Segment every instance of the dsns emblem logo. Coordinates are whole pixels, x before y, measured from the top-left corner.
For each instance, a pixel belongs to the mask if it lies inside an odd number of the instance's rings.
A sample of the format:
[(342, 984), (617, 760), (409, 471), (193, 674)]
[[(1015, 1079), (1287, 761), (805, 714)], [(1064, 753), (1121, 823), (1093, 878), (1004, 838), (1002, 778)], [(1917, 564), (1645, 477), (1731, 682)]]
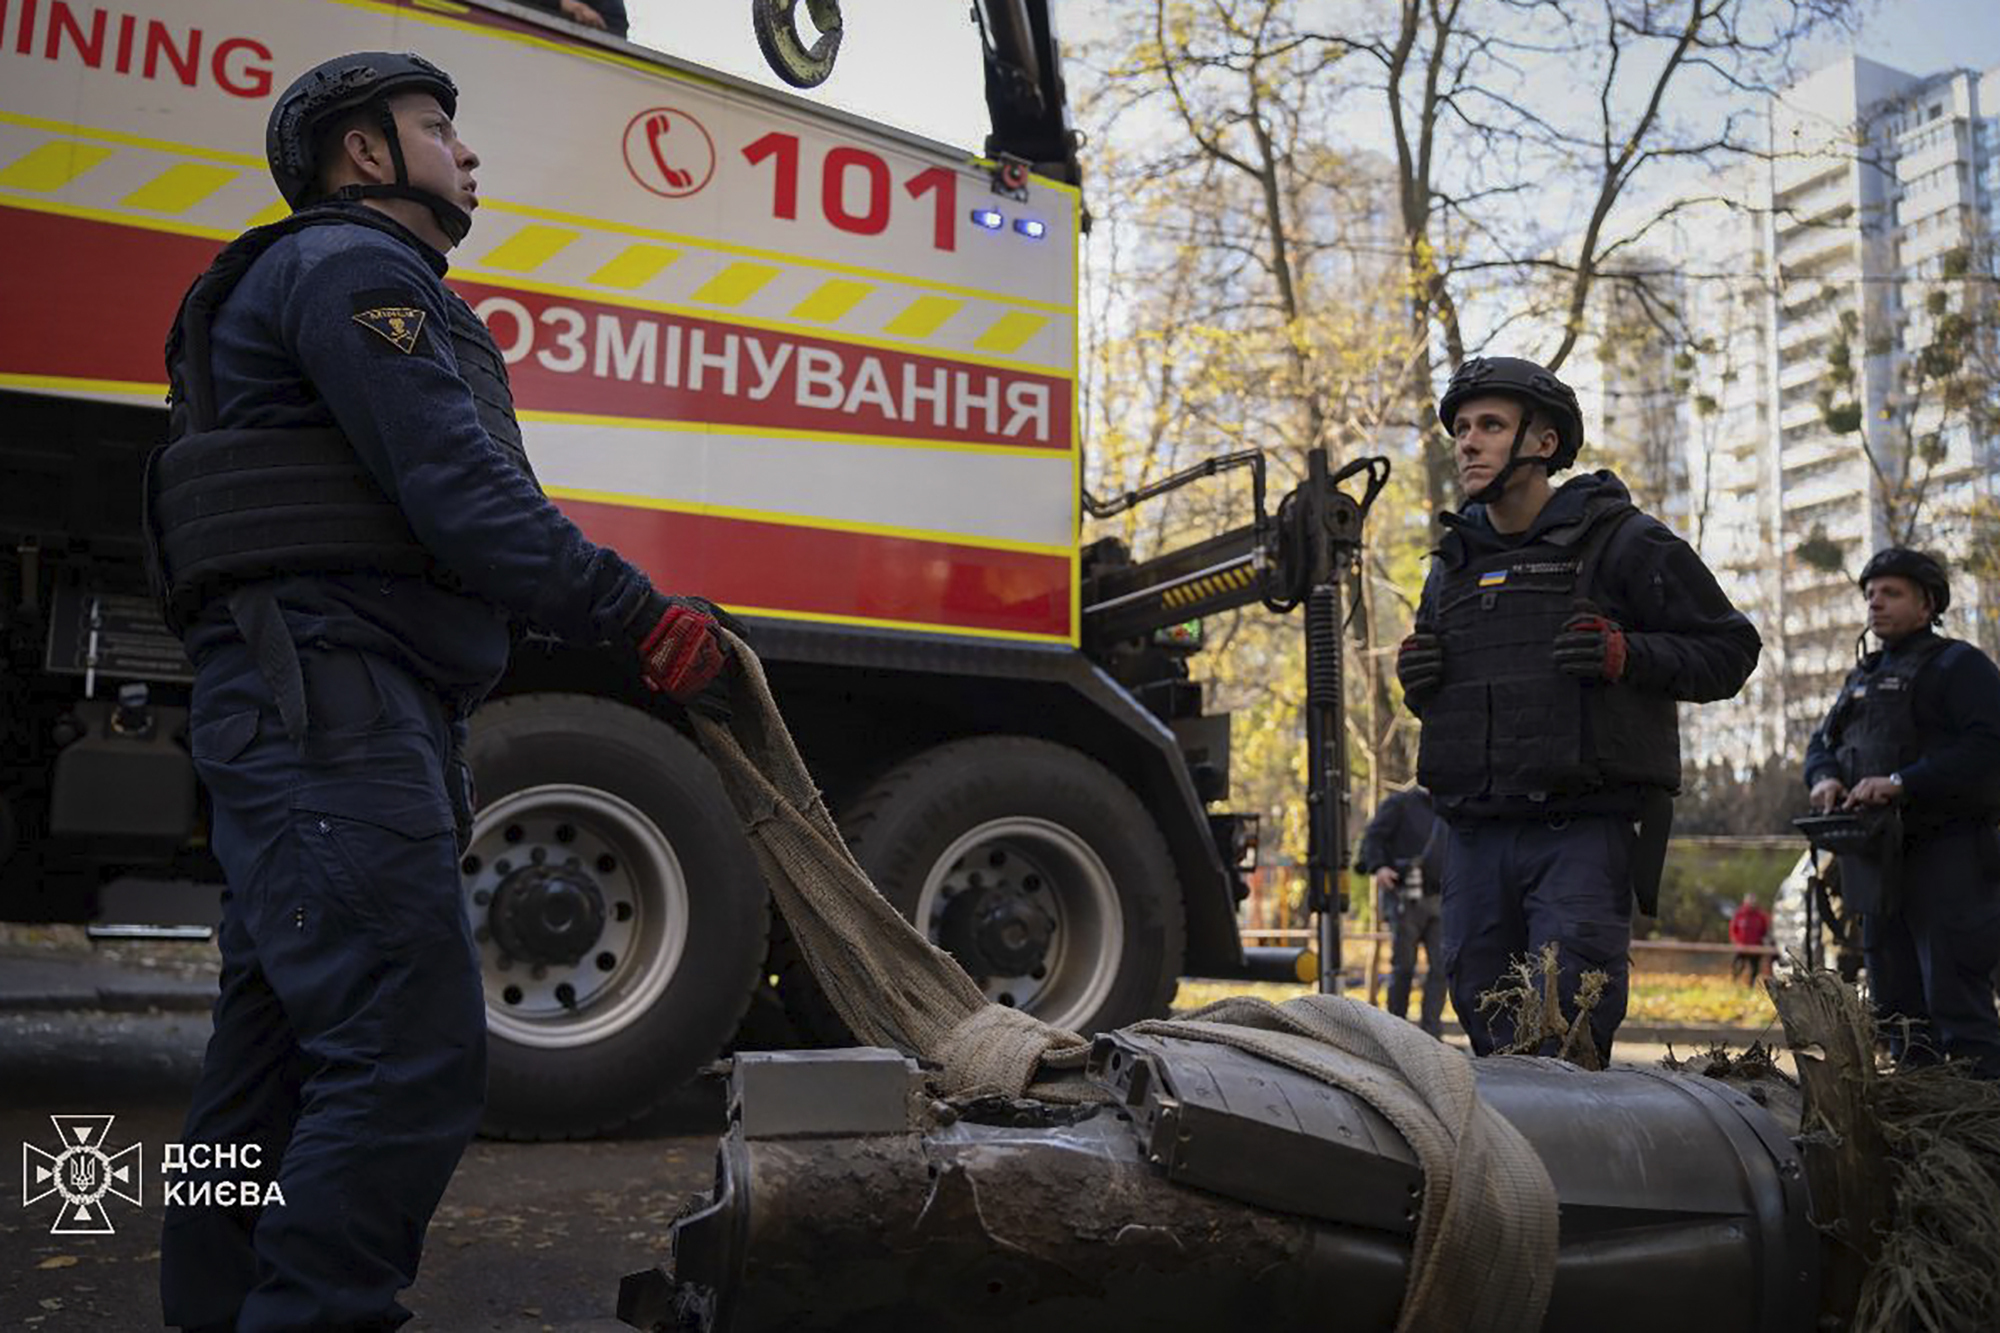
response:
[(30, 1144), (23, 1143), (23, 1206), (33, 1206), (55, 1194), (61, 1200), (50, 1234), (75, 1235), (107, 1235), (115, 1232), (103, 1204), (110, 1195), (137, 1206), (141, 1205), (143, 1165), (140, 1145), (135, 1144), (110, 1154), (105, 1149), (114, 1115), (51, 1115), (60, 1149), (52, 1154)]

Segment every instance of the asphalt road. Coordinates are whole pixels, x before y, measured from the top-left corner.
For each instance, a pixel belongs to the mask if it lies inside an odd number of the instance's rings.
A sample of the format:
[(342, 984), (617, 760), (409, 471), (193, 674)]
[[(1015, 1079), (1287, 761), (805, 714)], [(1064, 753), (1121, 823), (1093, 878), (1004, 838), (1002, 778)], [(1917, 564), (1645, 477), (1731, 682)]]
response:
[[(468, 1151), (434, 1221), (420, 1278), (403, 1300), (417, 1315), (411, 1330), (613, 1330), (617, 1284), (623, 1273), (661, 1262), (669, 1222), (683, 1201), (712, 1183), (714, 1142), (721, 1122), (720, 1089), (699, 1087), (621, 1141), (531, 1145), (478, 1142)], [(115, 1115), (107, 1150), (142, 1143), (145, 1163), (144, 1207), (106, 1200), (114, 1235), (52, 1236), (55, 1199), (26, 1207), (10, 1187), (0, 1209), (0, 1328), (110, 1332), (161, 1327), (157, 1293), (160, 1145), (177, 1138), (208, 1030), (205, 1012), (16, 1007), (0, 1010), (0, 1141), (55, 1150), (51, 1113)]]

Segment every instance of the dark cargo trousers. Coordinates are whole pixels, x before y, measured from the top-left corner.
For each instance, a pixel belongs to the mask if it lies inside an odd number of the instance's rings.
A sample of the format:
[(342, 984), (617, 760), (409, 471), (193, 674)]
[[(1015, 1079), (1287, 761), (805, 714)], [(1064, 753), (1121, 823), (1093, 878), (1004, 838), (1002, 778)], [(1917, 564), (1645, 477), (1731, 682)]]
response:
[(1381, 913), (1391, 932), (1390, 978), (1386, 998), (1386, 1010), (1397, 1017), (1406, 1018), (1416, 967), (1418, 945), (1422, 944), (1426, 972), (1421, 1001), (1420, 1028), (1434, 1036), (1441, 1036), (1446, 987), (1441, 941), (1440, 896), (1428, 893), (1411, 900), (1396, 887), (1381, 892)]
[(198, 772), (213, 800), (212, 844), (229, 880), (220, 935), (223, 968), (213, 1030), (182, 1141), (236, 1153), (257, 1144), (262, 1170), (207, 1171), (163, 1179), (200, 1200), (199, 1185), (231, 1177), (277, 1183), (283, 1205), (169, 1204), (161, 1244), (163, 1310), (167, 1323), (192, 1328), (315, 1330), (394, 1329), (410, 1316), (395, 1297), (415, 1279), (426, 1226), (481, 1115), (485, 1074), (485, 1026), (478, 961), (460, 897), (452, 807), (443, 778), (452, 732), (435, 697), (416, 680), (380, 659), (339, 648), (301, 650), (309, 730), (301, 754), (248, 650), (237, 645), (202, 663), (194, 693), (190, 737)]
[[(1478, 998), (1500, 982), (1514, 958), (1536, 954), (1551, 940), (1558, 945), (1558, 996), (1566, 1017), (1572, 1015), (1581, 974), (1592, 969), (1604, 972), (1608, 981), (1592, 1012), (1591, 1031), (1600, 1055), (1609, 1059), (1614, 1036), (1627, 1008), (1632, 894), (1630, 864), (1636, 833), (1631, 819), (1614, 815), (1586, 814), (1535, 820), (1461, 820), (1450, 823), (1443, 891), (1444, 962), (1455, 1010), (1476, 1054), (1485, 1055), (1512, 1043), (1515, 1033), (1511, 1015), (1479, 1011)], [(1555, 1054), (1553, 1042), (1542, 1053)]]
[(1995, 1018), (1995, 967), (2000, 964), (2000, 849), (1993, 829), (1958, 828), (1912, 838), (1905, 852), (1899, 910), (1882, 920), (1872, 915), (1863, 919), (1863, 944), (1875, 1014), (1884, 1023), (1893, 1054), (1914, 1063), (1930, 1063), (1940, 1055), (1971, 1061), (1983, 1076), (2000, 1080), (2000, 1018)]

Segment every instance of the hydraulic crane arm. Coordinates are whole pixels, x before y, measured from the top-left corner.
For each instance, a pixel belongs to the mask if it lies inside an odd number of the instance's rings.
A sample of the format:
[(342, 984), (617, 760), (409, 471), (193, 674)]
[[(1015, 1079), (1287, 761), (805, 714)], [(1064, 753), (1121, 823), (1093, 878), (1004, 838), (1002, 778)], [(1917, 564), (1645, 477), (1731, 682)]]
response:
[[(1083, 637), (1087, 648), (1099, 648), (1199, 618), (1257, 604), (1279, 614), (1295, 609), (1328, 574), (1316, 565), (1353, 549), (1362, 520), (1387, 476), (1386, 459), (1356, 459), (1331, 476), (1300, 485), (1282, 500), (1275, 515), (1267, 514), (1265, 458), (1258, 450), (1215, 457), (1107, 502), (1084, 494), (1084, 508), (1093, 518), (1106, 518), (1197, 480), (1234, 468), (1249, 468), (1253, 479), (1253, 521), (1241, 527), (1139, 563), (1131, 562), (1120, 543), (1094, 545), (1082, 592)], [(1369, 476), (1361, 498), (1350, 497), (1339, 489), (1341, 483), (1364, 472)], [(1316, 534), (1323, 529), (1332, 540), (1334, 553), (1316, 558)]]
[(1072, 128), (1050, 0), (975, 0), (974, 14), (980, 27), (985, 51), (985, 92), (991, 127), (985, 146), (986, 155), (1005, 167), (1011, 160), (1043, 175), (1078, 187), (1082, 183), (1077, 151), (1078, 136)]
[[(1348, 578), (1358, 577), (1362, 527), (1369, 509), (1388, 479), (1390, 462), (1381, 456), (1356, 459), (1333, 471), (1323, 449), (1309, 454), (1307, 477), (1280, 502), (1276, 515), (1266, 514), (1264, 458), (1257, 450), (1215, 458), (1108, 502), (1082, 497), (1092, 517), (1105, 517), (1225, 469), (1245, 466), (1252, 470), (1255, 503), (1251, 524), (1142, 562), (1133, 562), (1122, 543), (1107, 539), (1090, 548), (1082, 590), (1084, 650), (1102, 659), (1119, 646), (1189, 620), (1258, 603), (1278, 613), (1305, 606), (1305, 644), (1308, 836), (1307, 905), (1318, 916), (1320, 988), (1336, 994), (1340, 983), (1339, 882), (1347, 862), (1348, 786), (1345, 744), (1341, 609)], [(1340, 489), (1343, 481), (1365, 477), (1359, 498)]]

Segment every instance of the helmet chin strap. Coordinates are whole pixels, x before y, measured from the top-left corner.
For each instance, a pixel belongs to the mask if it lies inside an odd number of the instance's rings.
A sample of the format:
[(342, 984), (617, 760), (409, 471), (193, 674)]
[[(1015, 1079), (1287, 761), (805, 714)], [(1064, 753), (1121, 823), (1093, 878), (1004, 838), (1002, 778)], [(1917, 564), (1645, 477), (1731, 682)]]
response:
[(351, 184), (343, 187), (333, 195), (338, 199), (394, 198), (408, 200), (424, 206), (434, 217), (440, 228), (454, 246), (463, 241), (471, 228), (471, 217), (466, 211), (439, 195), (413, 186), (410, 181), (392, 110), (384, 98), (373, 103), (379, 128), (385, 137), (396, 173), (395, 183)]
[(452, 244), (457, 246), (469, 233), (471, 222), (470, 215), (447, 200), (433, 193), (400, 182), (395, 184), (349, 185), (342, 188), (332, 197), (343, 200), (356, 200), (370, 198), (397, 198), (415, 202), (427, 208)]
[(1534, 419), (1534, 413), (1524, 407), (1522, 419), (1511, 445), (1507, 461), (1489, 482), (1478, 491), (1468, 495), (1466, 503), (1476, 503), (1489, 506), (1498, 502), (1504, 494), (1507, 481), (1516, 469), (1524, 465), (1539, 465), (1547, 470), (1550, 460), (1544, 456), (1522, 457), (1520, 452)]

